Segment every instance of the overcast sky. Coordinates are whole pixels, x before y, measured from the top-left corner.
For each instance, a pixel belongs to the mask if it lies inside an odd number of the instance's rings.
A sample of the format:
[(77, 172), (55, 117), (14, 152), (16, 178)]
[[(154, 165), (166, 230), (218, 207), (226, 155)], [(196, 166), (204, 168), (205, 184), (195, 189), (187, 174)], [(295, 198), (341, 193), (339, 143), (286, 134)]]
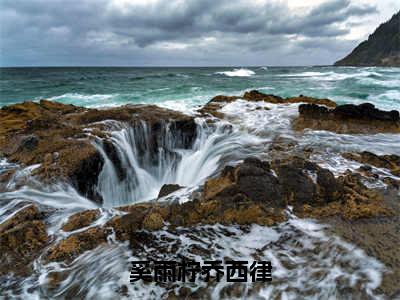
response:
[(1, 41), (0, 66), (113, 66), (197, 66), (302, 65), (331, 64), (349, 52), (381, 23), (389, 19), (400, 7), (400, 0), (193, 0), (0, 0), (0, 19)]

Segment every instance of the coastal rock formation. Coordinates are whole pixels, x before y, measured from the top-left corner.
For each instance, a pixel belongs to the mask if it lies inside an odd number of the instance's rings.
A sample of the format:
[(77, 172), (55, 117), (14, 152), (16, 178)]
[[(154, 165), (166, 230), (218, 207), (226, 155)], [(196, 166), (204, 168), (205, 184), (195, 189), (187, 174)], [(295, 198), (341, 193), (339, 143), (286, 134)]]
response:
[(77, 213), (68, 218), (67, 222), (62, 226), (62, 230), (67, 231), (72, 231), (88, 226), (94, 222), (94, 221), (100, 217), (100, 210), (96, 209), (94, 210), (89, 210)]
[(177, 184), (164, 184), (161, 188), (158, 195), (158, 198), (164, 197), (182, 188), (184, 188), (183, 187)]
[[(276, 160), (271, 163), (250, 157), (236, 167), (227, 166), (218, 177), (209, 179), (205, 184), (201, 199), (194, 199), (185, 203), (171, 202), (147, 202), (118, 208), (127, 214), (112, 218), (103, 226), (91, 227), (71, 235), (57, 244), (50, 247), (46, 259), (52, 261), (71, 260), (86, 250), (92, 249), (105, 242), (110, 231), (115, 232), (116, 238), (123, 241), (129, 240), (132, 249), (137, 249), (151, 243), (150, 231), (164, 228), (187, 227), (217, 223), (228, 225), (232, 224), (245, 225), (253, 224), (270, 225), (286, 220), (284, 209), (289, 205), (293, 206), (294, 212), (301, 216), (323, 218), (331, 216), (339, 216), (348, 220), (379, 216), (387, 216), (392, 215), (390, 209), (386, 208), (380, 195), (364, 186), (360, 175), (349, 173), (336, 179), (329, 170), (320, 167), (314, 163), (297, 157), (280, 161)], [(87, 214), (92, 219), (93, 211), (79, 213), (71, 217), (63, 227), (77, 228), (76, 223), (83, 229), (88, 223), (82, 225), (81, 218)]]
[(22, 208), (7, 220), (0, 225), (0, 276), (11, 272), (20, 275), (27, 274), (30, 270), (32, 261), (39, 256), (40, 252), (46, 245), (49, 239), (47, 235), (42, 213), (40, 213), (37, 207), (33, 205), (28, 205)]
[(297, 97), (282, 98), (282, 97), (274, 95), (262, 93), (256, 90), (252, 90), (244, 93), (243, 96), (228, 96), (220, 95), (216, 96), (209, 101), (206, 105), (198, 111), (203, 114), (208, 114), (214, 116), (218, 118), (223, 118), (223, 114), (219, 111), (225, 104), (230, 103), (239, 99), (243, 99), (249, 101), (254, 101), (256, 102), (261, 101), (269, 103), (277, 104), (304, 103), (312, 103), (326, 106), (331, 108), (335, 108), (337, 104), (333, 101), (328, 99), (321, 99), (309, 97), (301, 95)]
[[(119, 122), (133, 128), (141, 127), (151, 131), (147, 149), (141, 149), (149, 155), (157, 156), (157, 152), (167, 124), (176, 137), (177, 143), (183, 148), (190, 146), (196, 136), (196, 124), (193, 118), (174, 111), (164, 109), (151, 105), (127, 105), (116, 108), (102, 109), (88, 109), (44, 100), (38, 103), (26, 102), (0, 108), (0, 153), (10, 161), (23, 165), (41, 164), (35, 171), (35, 175), (45, 181), (64, 180), (69, 181), (82, 194), (89, 198), (100, 202), (101, 198), (95, 188), (99, 174), (104, 163), (102, 157), (93, 144), (95, 138), (101, 138), (105, 142), (107, 155), (114, 151), (111, 142), (107, 144), (107, 140), (110, 122)], [(111, 156), (118, 165), (117, 155)]]
[(299, 107), (299, 116), (293, 122), (293, 129), (298, 130), (309, 129), (333, 131), (339, 133), (379, 133), (381, 132), (400, 133), (400, 121), (399, 112), (394, 110), (390, 111), (383, 111), (375, 108), (373, 104), (365, 103), (364, 104), (356, 105), (351, 104), (341, 105), (333, 109), (329, 109), (325, 107), (314, 104), (301, 104)]
[(376, 29), (374, 33), (370, 35), (368, 39), (357, 46), (349, 55), (335, 63), (336, 66), (400, 66), (400, 12), (398, 12), (388, 21), (382, 24)]
[(360, 153), (343, 153), (342, 156), (346, 158), (359, 162), (359, 163), (371, 165), (380, 168), (388, 169), (393, 175), (400, 177), (400, 156), (392, 154), (393, 155), (377, 155), (368, 151), (364, 151)]

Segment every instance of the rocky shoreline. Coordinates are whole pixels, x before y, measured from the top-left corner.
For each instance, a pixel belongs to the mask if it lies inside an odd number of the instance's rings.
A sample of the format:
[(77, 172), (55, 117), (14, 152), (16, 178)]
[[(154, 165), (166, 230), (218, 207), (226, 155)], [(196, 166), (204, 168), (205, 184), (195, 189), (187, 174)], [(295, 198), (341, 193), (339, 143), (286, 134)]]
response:
[[(389, 297), (399, 294), (395, 279), (400, 273), (400, 255), (394, 250), (400, 246), (399, 215), (400, 155), (378, 155), (370, 152), (342, 153), (343, 158), (362, 164), (357, 171), (348, 171), (338, 176), (309, 159), (314, 150), (309, 147), (291, 151), (295, 142), (276, 139), (268, 150), (269, 160), (260, 159), (250, 155), (237, 165), (226, 164), (217, 175), (207, 179), (201, 187), (190, 194), (190, 201), (182, 203), (169, 196), (181, 188), (172, 182), (161, 189), (159, 199), (115, 208), (119, 213), (100, 226), (95, 223), (101, 216), (101, 208), (82, 211), (72, 215), (63, 223), (61, 229), (65, 234), (65, 239), (55, 240), (46, 230), (48, 213), (35, 204), (26, 203), (0, 226), (1, 276), (13, 273), (21, 277), (32, 272), (32, 263), (36, 258), (46, 262), (60, 262), (69, 263), (83, 253), (106, 243), (111, 233), (119, 241), (127, 241), (133, 253), (140, 251), (152, 243), (152, 231), (169, 230), (215, 224), (247, 226), (254, 224), (271, 226), (287, 221), (287, 208), (291, 206), (293, 214), (302, 218), (313, 218), (332, 225), (332, 231), (383, 262), (395, 272), (385, 275), (380, 291)], [(166, 135), (165, 125), (174, 136), (178, 136), (175, 147), (186, 149), (193, 144), (197, 134), (195, 117), (150, 105), (130, 105), (106, 109), (90, 109), (43, 100), (38, 103), (26, 102), (5, 107), (0, 110), (0, 154), (10, 162), (23, 166), (37, 165), (32, 175), (47, 184), (63, 181), (68, 182), (82, 195), (100, 205), (103, 199), (96, 189), (97, 180), (105, 162), (94, 141), (100, 141), (122, 180), (127, 176), (116, 149), (110, 141), (109, 126), (114, 122), (121, 122), (133, 128), (145, 126), (149, 133), (150, 142), (137, 155), (149, 155), (151, 160), (156, 160), (163, 145), (162, 137)], [(224, 118), (221, 108), (239, 99), (283, 105), (299, 103), (299, 114), (292, 122), (293, 131), (322, 130), (343, 134), (400, 133), (399, 111), (381, 111), (370, 104), (352, 105), (339, 105), (328, 99), (319, 99), (303, 96), (287, 98), (250, 91), (241, 96), (216, 96), (197, 112), (211, 123)], [(15, 170), (0, 173), (0, 192), (8, 192), (10, 179), (14, 176)], [(382, 180), (386, 188), (371, 188), (365, 183), (369, 180)], [(55, 272), (50, 283), (56, 287), (61, 280)], [(376, 168), (387, 170), (387, 175), (377, 173)], [(382, 243), (381, 231), (388, 235)]]

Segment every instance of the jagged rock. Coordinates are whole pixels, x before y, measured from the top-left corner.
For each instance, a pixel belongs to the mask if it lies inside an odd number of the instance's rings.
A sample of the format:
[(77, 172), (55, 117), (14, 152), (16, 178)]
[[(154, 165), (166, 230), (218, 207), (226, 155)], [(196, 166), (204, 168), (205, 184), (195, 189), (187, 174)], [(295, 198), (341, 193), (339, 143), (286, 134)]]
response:
[(204, 189), (204, 195), (205, 199), (215, 199), (215, 200), (231, 198), (242, 195), (243, 198), (247, 198), (255, 202), (263, 202), (268, 206), (279, 207), (283, 207), (285, 204), (282, 197), (282, 190), (276, 178), (271, 171), (268, 163), (262, 162), (255, 158), (248, 158), (241, 165), (236, 168), (229, 167), (225, 168), (221, 176), (217, 178), (208, 180), (205, 184)]
[(166, 196), (182, 188), (184, 188), (183, 187), (177, 184), (164, 184), (161, 188), (159, 192), (158, 197), (159, 198)]
[(32, 135), (23, 136), (21, 139), (20, 145), (19, 146), (20, 150), (21, 150), (33, 151), (38, 145), (39, 141), (38, 137), (32, 134)]
[(397, 180), (393, 178), (389, 177), (384, 177), (383, 180), (384, 183), (388, 185), (388, 186), (393, 188), (396, 189), (400, 189), (400, 180)]
[(309, 97), (301, 95), (297, 97), (283, 98), (275, 95), (267, 94), (262, 93), (256, 90), (250, 91), (245, 93), (242, 98), (249, 101), (262, 101), (270, 103), (278, 104), (291, 103), (312, 103), (334, 108), (337, 104), (333, 101), (328, 99), (321, 99)]
[(89, 210), (77, 213), (70, 216), (64, 225), (62, 226), (62, 230), (67, 231), (73, 231), (90, 225), (91, 224), (100, 217), (100, 210), (96, 209), (92, 210)]
[(293, 129), (298, 130), (309, 129), (333, 131), (339, 133), (367, 133), (390, 132), (396, 133), (400, 132), (400, 119), (398, 111), (384, 111), (377, 109), (371, 103), (363, 103), (365, 104), (356, 105), (350, 104), (338, 106), (332, 110), (325, 107), (314, 104), (303, 104), (299, 106), (299, 116), (293, 122)]
[(356, 161), (365, 164), (371, 165), (380, 168), (384, 168), (390, 170), (392, 174), (396, 176), (400, 176), (400, 156), (392, 154), (393, 155), (377, 155), (367, 151), (359, 153), (343, 153), (342, 156), (348, 159)]
[(375, 191), (367, 188), (362, 182), (362, 176), (359, 174), (353, 174), (349, 172), (337, 179), (338, 184), (343, 187), (343, 194), (340, 200), (331, 202), (324, 206), (315, 207), (307, 206), (308, 205), (303, 206), (304, 211), (299, 211), (298, 215), (303, 217), (305, 216), (309, 216), (321, 218), (332, 216), (340, 216), (346, 220), (353, 220), (386, 216), (392, 216), (393, 214), (392, 210), (384, 204), (382, 195)]
[(6, 191), (8, 183), (12, 179), (15, 174), (16, 170), (14, 169), (11, 169), (3, 171), (0, 174), (0, 193)]
[(113, 163), (114, 169), (119, 180), (121, 181), (125, 179), (127, 174), (126, 173), (124, 169), (124, 167), (120, 158), (118, 154), (118, 151), (114, 145), (110, 140), (104, 138), (103, 143), (103, 149), (107, 156), (111, 161)]
[[(242, 225), (257, 224), (269, 226), (285, 220), (284, 210), (288, 204), (293, 206), (296, 214), (305, 217), (324, 218), (330, 216), (339, 216), (348, 220), (380, 216), (388, 216), (392, 213), (384, 204), (380, 195), (364, 186), (360, 175), (349, 173), (336, 179), (330, 171), (302, 158), (293, 157), (285, 160), (276, 160), (270, 163), (254, 158), (248, 158), (242, 163), (235, 167), (227, 166), (218, 177), (206, 181), (201, 199), (195, 199), (182, 203), (176, 202), (159, 202), (155, 201), (136, 204), (119, 208), (127, 214), (114, 217), (101, 227), (94, 227), (72, 235), (50, 248), (46, 260), (71, 260), (83, 252), (94, 248), (106, 242), (108, 232), (114, 232), (117, 239), (123, 241), (130, 241), (130, 246), (134, 252), (147, 247), (153, 242), (149, 231), (158, 230), (166, 226), (174, 228), (179, 226), (188, 227), (204, 224), (237, 224)], [(93, 215), (90, 211), (81, 213), (76, 217), (79, 221), (80, 216)], [(67, 223), (73, 222), (74, 216)]]
[(302, 158), (294, 157), (283, 161), (279, 160), (273, 162), (273, 167), (277, 174), (281, 185), (282, 185), (286, 200), (289, 204), (294, 205), (309, 204), (313, 205), (318, 204), (323, 204), (340, 199), (342, 192), (341, 188), (336, 181), (334, 175), (329, 170), (321, 168), (316, 164), (303, 159)]
[(19, 224), (27, 221), (38, 220), (42, 218), (42, 214), (39, 210), (37, 206), (31, 204), (27, 206), (22, 208), (18, 211), (10, 218), (0, 224), (0, 232), (5, 232), (5, 231), (17, 226)]
[(8, 274), (12, 272), (18, 275), (26, 274), (31, 271), (31, 262), (40, 255), (40, 251), (46, 246), (48, 239), (44, 222), (41, 220), (42, 216), (37, 207), (33, 205), (29, 205), (19, 211), (9, 219), (0, 225), (0, 275)]
[(67, 238), (61, 241), (58, 244), (51, 246), (47, 253), (46, 259), (50, 261), (70, 261), (87, 250), (91, 250), (102, 244), (107, 242), (107, 235), (111, 233), (111, 232), (103, 228), (97, 227), (93, 227), (81, 232), (68, 236)]
[(262, 93), (256, 90), (251, 90), (253, 91), (245, 92), (243, 96), (228, 96), (220, 95), (216, 96), (209, 101), (206, 105), (199, 110), (200, 113), (206, 115), (212, 115), (218, 118), (223, 118), (223, 114), (219, 111), (226, 103), (230, 103), (238, 99), (243, 99), (249, 101), (263, 101), (269, 103), (277, 104), (294, 103), (313, 103), (327, 106), (332, 108), (336, 107), (336, 103), (334, 101), (327, 99), (321, 99), (303, 96), (284, 98), (275, 95), (267, 94)]
[[(100, 203), (102, 200), (95, 187), (104, 162), (101, 155), (93, 145), (94, 136), (104, 139), (107, 152), (118, 166), (118, 156), (115, 150), (110, 145), (106, 132), (108, 125), (101, 121), (110, 120), (123, 122), (133, 128), (145, 127), (149, 132), (149, 146), (142, 151), (154, 159), (158, 157), (159, 148), (164, 148), (162, 143), (167, 123), (169, 129), (176, 137), (176, 147), (187, 148), (193, 143), (197, 133), (197, 126), (193, 117), (152, 105), (127, 105), (115, 108), (103, 109), (89, 109), (43, 100), (38, 103), (28, 102), (2, 107), (0, 111), (0, 151), (9, 161), (25, 165), (41, 164), (39, 168), (35, 169), (34, 174), (46, 182), (64, 180), (69, 182), (77, 188), (80, 193)], [(118, 173), (122, 179), (125, 174), (121, 166)], [(56, 159), (53, 153), (58, 153)]]
[(149, 230), (158, 230), (162, 228), (164, 224), (164, 221), (162, 217), (159, 213), (155, 212), (152, 212), (147, 215), (143, 221), (143, 228)]

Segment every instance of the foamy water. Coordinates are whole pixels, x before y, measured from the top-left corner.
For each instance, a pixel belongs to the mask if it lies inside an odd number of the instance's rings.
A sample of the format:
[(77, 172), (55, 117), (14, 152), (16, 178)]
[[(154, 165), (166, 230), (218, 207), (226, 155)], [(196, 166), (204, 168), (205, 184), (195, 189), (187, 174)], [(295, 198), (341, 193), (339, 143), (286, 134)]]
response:
[(3, 69), (0, 81), (1, 97), (0, 106), (31, 99), (36, 101), (42, 98), (89, 107), (115, 106), (131, 103), (158, 104), (165, 107), (189, 111), (199, 105), (203, 105), (217, 94), (238, 95), (249, 89), (258, 89), (284, 97), (297, 96), (301, 94), (316, 97), (333, 99), (340, 104), (370, 102), (383, 109), (400, 109), (400, 68), (388, 68), (368, 67), (364, 68), (334, 67), (264, 67), (188, 68), (48, 68), (22, 69)]
[[(246, 227), (216, 225), (156, 232), (152, 233), (153, 244), (141, 252), (132, 252), (128, 244), (116, 241), (114, 235), (110, 235), (107, 243), (82, 254), (69, 264), (61, 263), (45, 263), (40, 256), (35, 262), (33, 275), (22, 279), (11, 275), (0, 279), (0, 284), (6, 295), (26, 299), (74, 297), (92, 299), (127, 298), (157, 299), (166, 298), (171, 291), (179, 293), (179, 287), (173, 285), (161, 286), (154, 283), (146, 285), (129, 283), (129, 260), (167, 258), (171, 260), (182, 256), (202, 261), (207, 259), (268, 260), (273, 264), (272, 283), (257, 285), (249, 283), (234, 287), (225, 282), (207, 284), (201, 281), (183, 285), (194, 293), (203, 293), (203, 287), (210, 298), (234, 299), (233, 290), (240, 289), (241, 297), (265, 299), (296, 299), (310, 297), (317, 299), (380, 298), (376, 291), (387, 268), (355, 246), (347, 243), (327, 232), (326, 225), (310, 220), (297, 219), (288, 208), (289, 221), (276, 226), (268, 227), (255, 225)], [(41, 210), (46, 212), (46, 227), (53, 244), (70, 235), (88, 229), (82, 228), (72, 232), (64, 232), (61, 228), (71, 214), (88, 209), (101, 208), (101, 217), (91, 227), (103, 225), (114, 216), (124, 214), (113, 207), (157, 198), (160, 187), (166, 183), (177, 183), (186, 187), (161, 200), (175, 199), (180, 202), (191, 201), (192, 193), (198, 191), (207, 178), (216, 174), (227, 164), (236, 164), (248, 156), (257, 156), (264, 159), (271, 159), (267, 150), (276, 137), (282, 137), (295, 141), (296, 148), (313, 147), (315, 151), (310, 159), (333, 172), (337, 176), (349, 169), (355, 171), (361, 166), (340, 156), (342, 152), (367, 150), (380, 154), (400, 154), (400, 134), (351, 135), (307, 130), (302, 134), (291, 130), (290, 123), (298, 114), (298, 104), (275, 104), (237, 100), (221, 108), (227, 120), (210, 123), (197, 116), (197, 139), (187, 150), (179, 146), (179, 138), (172, 134), (167, 123), (163, 131), (163, 148), (156, 162), (139, 156), (138, 146), (143, 145), (151, 134), (145, 124), (135, 129), (118, 122), (107, 122), (113, 144), (128, 176), (122, 181), (116, 179), (116, 168), (103, 150), (102, 140), (96, 140), (95, 145), (106, 161), (99, 178), (97, 189), (104, 199), (102, 207), (80, 195), (74, 188), (62, 182), (48, 187), (30, 175), (37, 166), (17, 166), (1, 158), (0, 173), (17, 167), (17, 172), (5, 186), (0, 196), (0, 222), (4, 222), (30, 203), (38, 205)], [(80, 89), (73, 93), (60, 90), (51, 94), (54, 100), (93, 107), (137, 103), (153, 103), (194, 115), (201, 104), (206, 103), (214, 94), (239, 94), (253, 88), (285, 95), (307, 94), (341, 99), (345, 102), (360, 103), (368, 99), (379, 107), (395, 109), (400, 107), (399, 89), (393, 83), (400, 75), (399, 69), (363, 68), (296, 68), (288, 69), (260, 68), (238, 69), (188, 70), (170, 71), (148, 70), (141, 76), (131, 74), (129, 70), (91, 72), (88, 79), (82, 79), (83, 85), (92, 84), (90, 76), (97, 77), (98, 84), (110, 77), (121, 79), (119, 91), (110, 81), (110, 90), (99, 88), (94, 94)], [(64, 273), (60, 286), (51, 289), (48, 282), (52, 272)], [(130, 85), (135, 86), (137, 82), (146, 87), (129, 90), (126, 76)], [(374, 168), (376, 173), (391, 177), (387, 170)], [(43, 93), (33, 89), (32, 94), (39, 99)], [(384, 187), (384, 183), (377, 180), (370, 185)], [(354, 89), (349, 89), (347, 84), (354, 85)], [(151, 88), (146, 85), (151, 78)]]
[(216, 74), (218, 74), (225, 75), (229, 77), (248, 77), (252, 76), (256, 74), (254, 71), (248, 69), (242, 68), (240, 69), (234, 69), (231, 71), (226, 71), (216, 72)]

